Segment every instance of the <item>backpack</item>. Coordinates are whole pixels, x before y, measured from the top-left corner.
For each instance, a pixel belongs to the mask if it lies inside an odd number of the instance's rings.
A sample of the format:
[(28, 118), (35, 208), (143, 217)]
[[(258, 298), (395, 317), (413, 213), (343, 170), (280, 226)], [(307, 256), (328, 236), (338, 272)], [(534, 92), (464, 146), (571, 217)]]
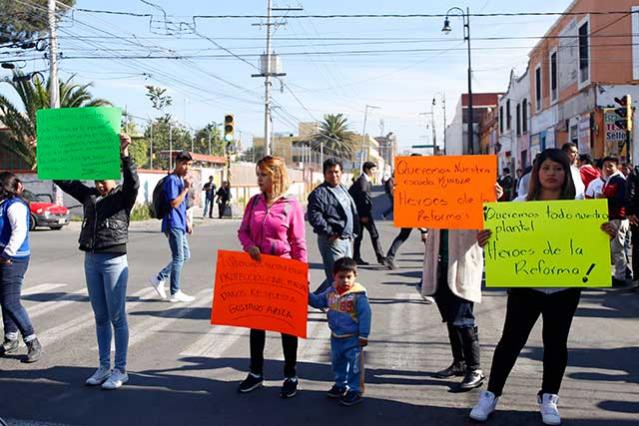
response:
[(153, 191), (152, 202), (150, 208), (150, 213), (151, 217), (161, 220), (170, 210), (170, 205), (166, 197), (164, 189), (164, 184), (171, 174), (167, 174), (166, 176), (159, 180), (155, 187)]

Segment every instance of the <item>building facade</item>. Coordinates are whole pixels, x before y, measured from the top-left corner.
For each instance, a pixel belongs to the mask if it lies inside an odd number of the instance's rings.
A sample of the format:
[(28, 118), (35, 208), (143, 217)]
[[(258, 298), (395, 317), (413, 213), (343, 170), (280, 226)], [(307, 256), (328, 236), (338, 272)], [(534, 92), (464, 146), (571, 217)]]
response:
[[(469, 98), (468, 94), (462, 94), (456, 108), (452, 122), (447, 126), (445, 136), (446, 143), (445, 150), (446, 155), (464, 155), (470, 153), (467, 130), (468, 128), (467, 124), (469, 119), (468, 102)], [(480, 153), (480, 124), (485, 114), (493, 110), (497, 107), (501, 93), (473, 93), (473, 153)]]

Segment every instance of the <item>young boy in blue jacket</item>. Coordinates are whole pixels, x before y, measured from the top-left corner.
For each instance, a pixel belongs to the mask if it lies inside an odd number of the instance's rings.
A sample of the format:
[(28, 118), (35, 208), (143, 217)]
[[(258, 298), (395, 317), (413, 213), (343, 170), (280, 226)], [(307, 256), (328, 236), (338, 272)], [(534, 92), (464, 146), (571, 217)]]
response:
[(328, 308), (327, 316), (331, 334), (332, 367), (335, 375), (335, 384), (326, 394), (331, 398), (339, 398), (339, 402), (343, 405), (348, 406), (354, 405), (362, 401), (362, 396), (364, 383), (363, 348), (367, 345), (371, 324), (371, 311), (365, 288), (355, 281), (357, 276), (357, 264), (352, 258), (344, 257), (335, 262), (333, 269), (334, 280), (333, 285), (319, 295), (309, 293), (309, 304), (317, 309)]

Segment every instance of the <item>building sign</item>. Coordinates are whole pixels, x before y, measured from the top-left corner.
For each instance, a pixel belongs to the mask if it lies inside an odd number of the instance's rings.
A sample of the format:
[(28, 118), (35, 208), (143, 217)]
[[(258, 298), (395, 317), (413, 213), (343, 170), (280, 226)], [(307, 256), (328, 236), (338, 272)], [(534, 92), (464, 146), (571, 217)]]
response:
[(626, 131), (618, 127), (615, 122), (622, 119), (615, 111), (613, 108), (604, 108), (604, 139), (605, 155), (620, 156), (620, 149), (624, 149), (627, 137)]

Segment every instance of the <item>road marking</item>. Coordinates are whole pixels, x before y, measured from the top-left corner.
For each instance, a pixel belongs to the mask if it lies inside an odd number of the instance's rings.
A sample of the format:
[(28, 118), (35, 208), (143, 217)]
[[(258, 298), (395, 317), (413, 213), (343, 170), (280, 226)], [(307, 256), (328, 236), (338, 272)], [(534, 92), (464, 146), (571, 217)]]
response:
[(205, 356), (211, 358), (216, 358), (222, 355), (243, 337), (249, 337), (249, 329), (240, 327), (218, 326), (213, 326), (207, 333), (180, 353), (180, 356), (189, 356), (198, 357)]
[[(42, 331), (38, 331), (39, 339), (45, 347), (50, 346), (73, 334), (95, 325), (94, 316), (92, 310), (91, 312), (81, 315), (71, 320), (47, 330)], [(154, 288), (146, 287), (129, 296), (130, 297), (137, 297), (141, 300), (127, 303), (127, 310), (147, 301), (145, 297), (155, 293)], [(61, 304), (66, 302), (60, 302)]]
[(48, 292), (55, 289), (66, 286), (68, 285), (64, 283), (42, 283), (44, 284), (37, 285), (24, 289), (21, 293), (22, 296), (44, 293)]
[[(32, 320), (35, 318), (50, 312), (78, 302), (84, 297), (88, 297), (88, 293), (86, 287), (71, 293), (66, 293), (44, 302), (39, 302), (37, 305), (27, 308), (27, 312)], [(68, 298), (71, 300), (61, 300)]]
[[(176, 321), (181, 319), (191, 310), (203, 307), (210, 306), (211, 302), (212, 289), (205, 289), (194, 295), (195, 300), (189, 303), (171, 304), (177, 308), (172, 317), (150, 317), (137, 324), (130, 328), (129, 348), (143, 341), (150, 336), (166, 328)], [(112, 341), (112, 351), (114, 348)]]

